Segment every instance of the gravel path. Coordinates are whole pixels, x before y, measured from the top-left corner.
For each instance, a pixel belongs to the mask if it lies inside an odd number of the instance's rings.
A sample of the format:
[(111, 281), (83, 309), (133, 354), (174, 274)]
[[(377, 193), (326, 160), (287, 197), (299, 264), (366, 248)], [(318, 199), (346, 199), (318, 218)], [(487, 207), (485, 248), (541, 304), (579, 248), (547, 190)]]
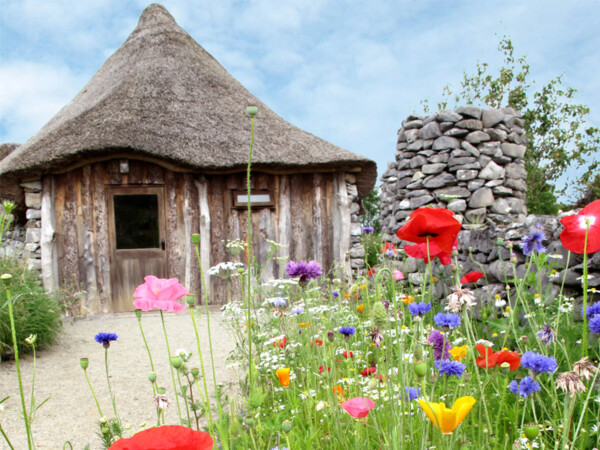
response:
[[(50, 349), (38, 353), (35, 386), (35, 398), (37, 403), (51, 397), (39, 410), (33, 424), (36, 448), (59, 450), (67, 439), (78, 450), (89, 444), (91, 449), (103, 448), (96, 436), (99, 414), (80, 365), (80, 357), (89, 357), (88, 374), (103, 412), (107, 417), (113, 415), (105, 374), (103, 346), (93, 341), (97, 332), (115, 332), (119, 339), (112, 343), (108, 353), (111, 386), (116, 399), (116, 407), (124, 425), (132, 425), (126, 433), (127, 437), (139, 430), (142, 423), (152, 426), (156, 419), (151, 385), (147, 378), (150, 368), (149, 360), (134, 313), (98, 314), (82, 318), (64, 318), (63, 331), (57, 344)], [(5, 361), (0, 364), (0, 399), (10, 395), (0, 416), (0, 422), (16, 450), (27, 449), (24, 425), (20, 414), (21, 410), (15, 361)], [(166, 423), (177, 424), (178, 420), (163, 331), (159, 311), (144, 313), (142, 323), (158, 376), (157, 384), (165, 387), (172, 402), (166, 413)], [(222, 324), (222, 314), (217, 307), (212, 307), (210, 317), (217, 383), (224, 383), (224, 392), (230, 392), (237, 386), (238, 374), (226, 367), (226, 357), (235, 345)], [(188, 367), (199, 366), (198, 352), (190, 312), (180, 314), (168, 313), (164, 314), (171, 352), (183, 348), (193, 353)], [(209, 391), (213, 393), (206, 315), (197, 321)], [(27, 356), (20, 360), (27, 402), (30, 397), (33, 362), (33, 357)], [(0, 449), (8, 448), (4, 440), (0, 435)]]

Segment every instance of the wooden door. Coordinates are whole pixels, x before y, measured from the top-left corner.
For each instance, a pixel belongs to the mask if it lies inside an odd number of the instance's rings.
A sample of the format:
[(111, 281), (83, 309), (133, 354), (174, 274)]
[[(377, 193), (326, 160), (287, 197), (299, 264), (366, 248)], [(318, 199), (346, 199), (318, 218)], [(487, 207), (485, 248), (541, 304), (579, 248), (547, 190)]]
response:
[(110, 265), (112, 300), (112, 308), (113, 312), (134, 311), (133, 294), (136, 287), (144, 282), (144, 276), (153, 275), (159, 278), (166, 278), (168, 273), (166, 244), (167, 240), (166, 231), (165, 198), (164, 186), (140, 187), (120, 187), (106, 186), (110, 250)]

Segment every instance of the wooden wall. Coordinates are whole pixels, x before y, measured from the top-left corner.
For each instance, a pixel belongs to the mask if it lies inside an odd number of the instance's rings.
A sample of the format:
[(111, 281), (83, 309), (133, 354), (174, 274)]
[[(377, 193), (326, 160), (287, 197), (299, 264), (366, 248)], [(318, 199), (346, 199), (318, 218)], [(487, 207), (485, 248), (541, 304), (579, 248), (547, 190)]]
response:
[[(53, 199), (54, 235), (53, 245), (54, 265), (47, 264), (45, 270), (58, 271), (45, 276), (55, 277), (61, 286), (86, 292), (81, 306), (90, 312), (111, 311), (110, 255), (105, 186), (164, 185), (167, 216), (168, 277), (175, 277), (191, 291), (200, 297), (200, 274), (194, 249), (191, 243), (191, 234), (209, 230), (209, 236), (204, 233), (201, 242), (204, 247), (204, 270), (220, 262), (233, 261), (234, 257), (226, 252), (222, 241), (247, 238), (247, 209), (232, 209), (232, 191), (246, 188), (246, 173), (223, 175), (208, 175), (174, 172), (155, 164), (129, 159), (129, 173), (121, 174), (118, 159), (95, 163), (60, 174), (46, 176), (43, 182), (46, 197), (51, 189)], [(253, 173), (251, 180), (253, 189), (271, 189), (274, 194), (275, 206), (271, 207), (252, 208), (252, 254), (261, 265), (265, 263), (269, 246), (267, 239), (286, 245), (278, 252), (278, 256), (288, 256), (293, 260), (317, 259), (327, 271), (340, 254), (340, 245), (343, 241), (335, 227), (339, 227), (340, 205), (337, 184), (344, 174), (320, 173), (285, 175)], [(214, 277), (210, 281), (211, 303), (223, 304), (228, 301), (225, 282)], [(283, 277), (285, 263), (273, 261), (265, 272), (266, 279)]]

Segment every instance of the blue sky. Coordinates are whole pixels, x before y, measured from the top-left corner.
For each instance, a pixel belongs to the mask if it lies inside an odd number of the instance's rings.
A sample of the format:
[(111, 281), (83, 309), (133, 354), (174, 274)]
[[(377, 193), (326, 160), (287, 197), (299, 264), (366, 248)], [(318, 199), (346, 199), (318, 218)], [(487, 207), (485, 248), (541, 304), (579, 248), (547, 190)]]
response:
[[(539, 86), (562, 73), (565, 85), (579, 89), (574, 101), (591, 106), (589, 125), (600, 126), (600, 35), (597, 30), (600, 8), (599, 1), (517, 1), (373, 0), (369, 2), (349, 0), (166, 0), (162, 2), (179, 24), (241, 83), (287, 121), (337, 145), (376, 160), (380, 176), (394, 156), (397, 131), (408, 114), (424, 112), (421, 101), (428, 98), (432, 104), (441, 99), (442, 88), (447, 84), (458, 89), (464, 70), (472, 74), (479, 60), (497, 68), (503, 62), (497, 47), (500, 35), (511, 36), (517, 56), (525, 55), (531, 67), (531, 78)], [(147, 1), (100, 0), (3, 0), (0, 26), (0, 142), (25, 142), (82, 89), (101, 65), (131, 34)]]

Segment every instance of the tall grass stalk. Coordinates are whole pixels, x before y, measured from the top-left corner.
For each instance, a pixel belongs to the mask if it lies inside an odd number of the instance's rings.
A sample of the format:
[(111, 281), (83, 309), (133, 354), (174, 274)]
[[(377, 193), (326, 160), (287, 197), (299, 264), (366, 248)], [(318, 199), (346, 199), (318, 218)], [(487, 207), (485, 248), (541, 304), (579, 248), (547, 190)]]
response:
[(178, 412), (179, 422), (181, 426), (183, 423), (179, 399), (179, 395), (176, 395), (178, 391), (175, 379), (173, 368), (171, 362), (171, 353), (167, 333), (165, 324), (164, 319), (163, 311), (160, 310), (161, 321), (166, 343), (169, 364), (170, 372), (171, 372), (172, 380), (174, 391), (173, 391), (175, 396)]

